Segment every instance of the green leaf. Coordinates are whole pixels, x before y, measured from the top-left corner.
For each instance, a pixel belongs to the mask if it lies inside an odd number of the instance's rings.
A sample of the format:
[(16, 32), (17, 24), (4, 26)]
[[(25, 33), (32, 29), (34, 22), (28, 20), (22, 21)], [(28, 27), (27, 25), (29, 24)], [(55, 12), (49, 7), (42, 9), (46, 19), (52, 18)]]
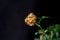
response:
[(52, 40), (60, 40), (60, 38), (55, 38)]
[(59, 36), (59, 32), (55, 32), (57, 33), (55, 34), (57, 39)]
[(44, 35), (43, 40), (46, 40), (46, 37)]
[(55, 24), (55, 28), (56, 30), (54, 31), (59, 31), (60, 24), (59, 26), (59, 24)]
[(53, 31), (54, 25), (50, 25), (49, 28), (50, 31)]
[(38, 30), (39, 35), (40, 34), (43, 34), (44, 32), (44, 30)]
[(34, 40), (41, 40), (39, 38), (35, 38)]
[(34, 34), (37, 35), (39, 33), (37, 32)]
[(49, 38), (50, 36), (46, 34), (43, 36), (43, 40), (49, 40)]
[(42, 19), (49, 18), (48, 16), (42, 16)]
[(46, 32), (45, 33), (49, 30), (48, 29), (44, 31)]

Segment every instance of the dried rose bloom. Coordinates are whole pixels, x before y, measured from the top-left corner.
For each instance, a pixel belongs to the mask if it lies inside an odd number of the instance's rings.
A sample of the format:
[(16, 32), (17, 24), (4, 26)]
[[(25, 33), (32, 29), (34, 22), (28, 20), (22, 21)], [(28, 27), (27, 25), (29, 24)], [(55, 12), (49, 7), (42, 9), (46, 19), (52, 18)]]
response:
[(32, 13), (30, 13), (26, 18), (24, 21), (26, 21), (24, 22), (28, 24), (26, 25), (33, 26), (36, 21), (37, 17)]

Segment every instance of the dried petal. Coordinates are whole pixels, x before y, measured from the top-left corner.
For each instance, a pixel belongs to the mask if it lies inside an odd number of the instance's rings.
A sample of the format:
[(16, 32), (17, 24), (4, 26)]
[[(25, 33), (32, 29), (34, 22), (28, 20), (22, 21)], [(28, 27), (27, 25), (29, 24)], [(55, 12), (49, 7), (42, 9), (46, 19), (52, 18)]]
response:
[(27, 25), (32, 26), (33, 26), (36, 21), (37, 17), (32, 13), (30, 13), (25, 19), (25, 23), (27, 23)]

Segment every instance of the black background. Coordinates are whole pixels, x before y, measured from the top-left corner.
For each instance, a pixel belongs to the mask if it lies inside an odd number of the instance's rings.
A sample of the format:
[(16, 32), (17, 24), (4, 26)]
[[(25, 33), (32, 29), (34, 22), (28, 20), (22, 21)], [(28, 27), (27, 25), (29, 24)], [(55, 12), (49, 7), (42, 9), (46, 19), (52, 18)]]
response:
[[(53, 11), (53, 6), (51, 5), (51, 7), (48, 6), (49, 5), (49, 1), (47, 0), (44, 1), (44, 0), (0, 0), (0, 40), (33, 40), (33, 39), (35, 36), (34, 36), (34, 33), (36, 30), (34, 30), (34, 27), (30, 27), (24, 23), (24, 19), (30, 12), (33, 12), (37, 17), (41, 17), (41, 16), (49, 16), (49, 17), (52, 17), (52, 19), (47, 19), (47, 20), (45, 19), (45, 21), (44, 20), (41, 22), (41, 25), (43, 28), (45, 28), (51, 24), (60, 23), (60, 22), (59, 22), (60, 20), (59, 20), (59, 16), (58, 15), (60, 15), (58, 13), (55, 15), (55, 12), (57, 12), (57, 11)], [(42, 24), (44, 24), (42, 25)], [(45, 25), (45, 24), (47, 24)], [(55, 9), (54, 10), (55, 10)], [(45, 26), (45, 27), (44, 27)]]

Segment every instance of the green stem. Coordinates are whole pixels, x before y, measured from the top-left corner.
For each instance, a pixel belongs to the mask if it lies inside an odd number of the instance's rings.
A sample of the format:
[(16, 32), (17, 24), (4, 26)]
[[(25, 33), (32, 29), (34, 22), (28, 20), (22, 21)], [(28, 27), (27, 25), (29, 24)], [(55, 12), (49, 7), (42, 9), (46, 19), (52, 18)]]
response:
[(51, 31), (51, 36), (50, 34), (51, 40), (54, 40), (52, 39), (53, 37), (53, 31)]
[(35, 23), (41, 30), (42, 28), (42, 27), (36, 23)]

